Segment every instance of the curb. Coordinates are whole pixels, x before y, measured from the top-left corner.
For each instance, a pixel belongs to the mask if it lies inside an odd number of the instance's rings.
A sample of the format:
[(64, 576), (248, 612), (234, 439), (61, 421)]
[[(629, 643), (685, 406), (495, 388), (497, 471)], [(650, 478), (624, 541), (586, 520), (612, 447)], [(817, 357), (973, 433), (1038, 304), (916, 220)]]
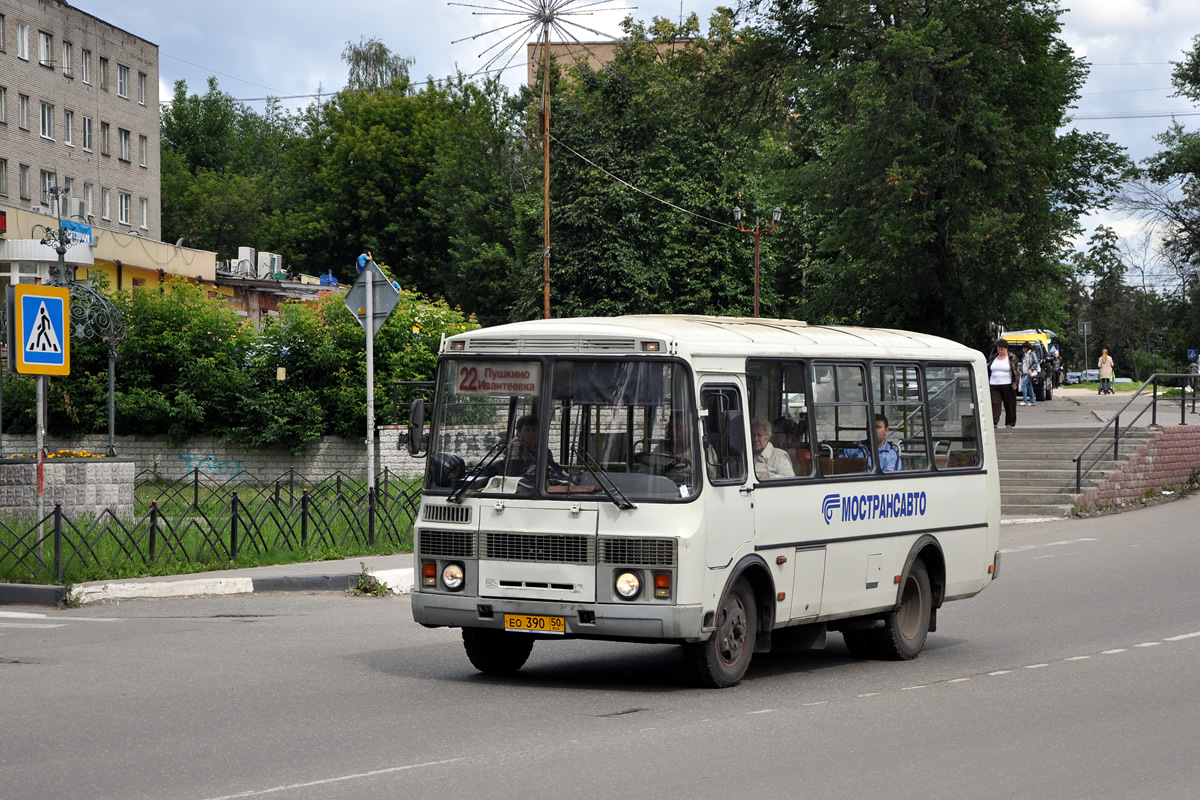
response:
[[(346, 592), (356, 583), (361, 572), (328, 575), (249, 577), (232, 577), (154, 580), (148, 581), (101, 581), (78, 584), (72, 587), (71, 595), (80, 605), (130, 599), (158, 599), (213, 595), (277, 592), (316, 592), (327, 591)], [(45, 605), (56, 606), (66, 599), (67, 590), (65, 586), (1, 583), (0, 588), (0, 604)], [(398, 568), (367, 572), (387, 586), (390, 594), (407, 594), (413, 590), (413, 568)]]

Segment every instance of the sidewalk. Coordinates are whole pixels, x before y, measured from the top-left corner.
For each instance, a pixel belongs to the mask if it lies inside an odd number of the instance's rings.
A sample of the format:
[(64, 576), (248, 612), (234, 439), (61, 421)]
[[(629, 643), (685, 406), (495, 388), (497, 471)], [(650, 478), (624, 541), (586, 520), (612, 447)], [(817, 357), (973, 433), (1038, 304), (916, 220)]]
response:
[[(400, 554), (389, 556), (366, 556), (334, 561), (324, 561), (205, 572), (184, 575), (88, 582), (71, 586), (72, 595), (82, 604), (128, 599), (180, 597), (278, 591), (346, 591), (357, 583), (364, 565), (368, 573), (387, 586), (390, 593), (403, 594), (411, 592), (413, 585), (412, 554)], [(64, 598), (64, 587), (21, 584), (0, 584), (0, 604), (55, 605)]]
[[(1133, 391), (1102, 395), (1097, 394), (1096, 390), (1064, 386), (1054, 391), (1051, 400), (1039, 402), (1033, 406), (1018, 406), (1016, 427), (1053, 428), (1065, 427), (1076, 428), (1093, 427), (1098, 429), (1124, 407), (1133, 395)], [(1178, 397), (1159, 401), (1158, 419), (1160, 424), (1174, 425), (1179, 423)], [(1189, 392), (1186, 417), (1187, 424), (1200, 424), (1200, 414), (1194, 414), (1191, 410), (1191, 397)], [(1134, 415), (1150, 402), (1148, 390), (1135, 403)], [(1151, 412), (1147, 411), (1135, 425), (1145, 427), (1151, 423)], [(1132, 422), (1132, 416), (1128, 421), (1122, 416), (1122, 426)], [(1003, 430), (1003, 412), (1001, 412), (1001, 430)]]

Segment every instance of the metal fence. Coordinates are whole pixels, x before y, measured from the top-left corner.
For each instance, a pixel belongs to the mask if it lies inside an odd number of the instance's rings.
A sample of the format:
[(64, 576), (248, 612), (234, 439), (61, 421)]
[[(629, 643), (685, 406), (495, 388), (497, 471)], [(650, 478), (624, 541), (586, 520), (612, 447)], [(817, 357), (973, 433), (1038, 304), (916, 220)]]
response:
[(363, 480), (339, 472), (318, 480), (309, 480), (292, 469), (277, 478), (265, 480), (246, 471), (218, 480), (195, 469), (179, 478), (168, 478), (146, 469), (135, 479), (135, 513), (131, 519), (110, 510), (69, 516), (59, 504), (41, 520), (0, 521), (0, 581), (47, 583), (76, 583), (103, 577), (125, 577), (198, 571), (207, 567), (256, 564), (271, 561), (307, 560), (403, 550), (411, 546), (413, 521), (420, 503), (420, 480), (398, 479), (385, 469), (376, 487), (368, 488)]

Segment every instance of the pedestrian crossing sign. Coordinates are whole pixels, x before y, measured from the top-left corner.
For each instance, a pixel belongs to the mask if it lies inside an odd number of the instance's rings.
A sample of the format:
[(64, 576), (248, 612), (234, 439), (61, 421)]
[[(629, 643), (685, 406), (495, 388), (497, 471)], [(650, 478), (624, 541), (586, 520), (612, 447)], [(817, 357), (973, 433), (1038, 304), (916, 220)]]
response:
[(56, 287), (26, 284), (14, 285), (12, 311), (14, 342), (10, 338), (10, 348), (15, 344), (16, 371), (23, 374), (66, 375), (70, 373), (70, 335), (69, 290), (65, 287)]

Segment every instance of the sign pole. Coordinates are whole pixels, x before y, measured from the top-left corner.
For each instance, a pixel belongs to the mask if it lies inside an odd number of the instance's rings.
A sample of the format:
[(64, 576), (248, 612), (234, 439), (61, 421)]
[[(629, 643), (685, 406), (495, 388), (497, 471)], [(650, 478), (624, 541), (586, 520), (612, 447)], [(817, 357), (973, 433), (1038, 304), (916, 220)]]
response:
[(36, 378), (36, 464), (36, 512), (38, 523), (38, 537), (39, 559), (44, 564), (44, 539), (43, 532), (44, 506), (44, 464), (45, 418), (46, 376), (39, 374)]
[(373, 388), (374, 378), (373, 358), (374, 352), (373, 343), (374, 333), (373, 282), (373, 269), (364, 269), (366, 280), (365, 314), (366, 318), (366, 373), (367, 395), (367, 436), (366, 440), (367, 448), (367, 483), (368, 491), (375, 486), (374, 465), (374, 438), (375, 418)]

